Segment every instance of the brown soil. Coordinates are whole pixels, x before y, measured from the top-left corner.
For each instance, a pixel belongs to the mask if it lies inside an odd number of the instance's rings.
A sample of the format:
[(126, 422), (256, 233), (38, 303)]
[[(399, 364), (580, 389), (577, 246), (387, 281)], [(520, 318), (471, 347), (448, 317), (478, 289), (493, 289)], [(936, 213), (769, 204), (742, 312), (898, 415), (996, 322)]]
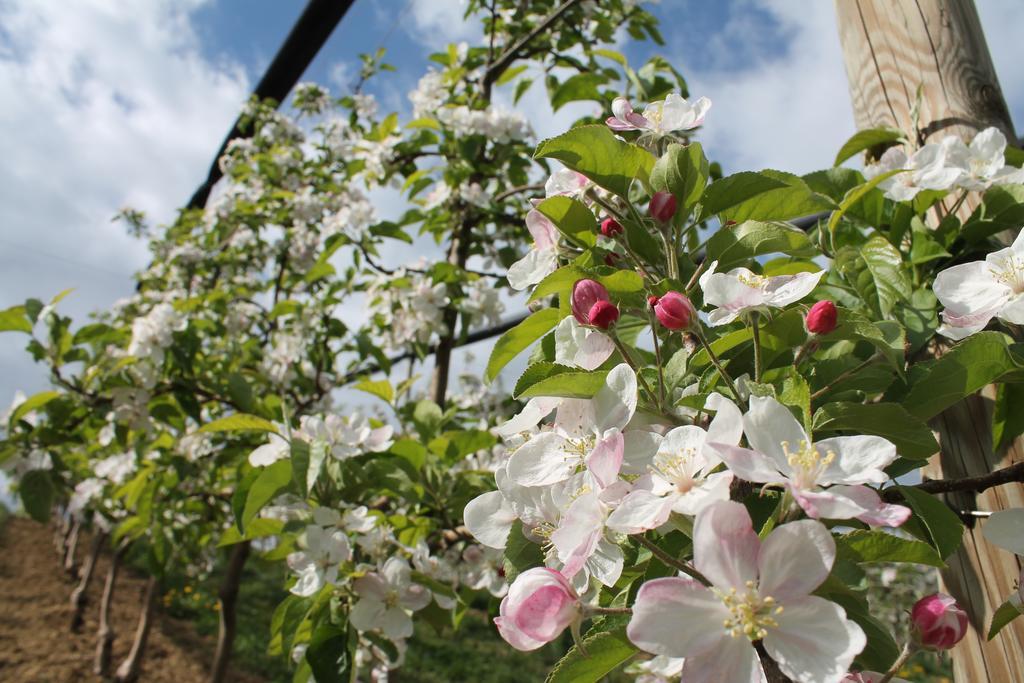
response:
[[(71, 608), (69, 598), (76, 584), (63, 570), (54, 547), (52, 528), (24, 519), (10, 518), (0, 530), (0, 680), (21, 683), (92, 683), (104, 680), (92, 673), (98, 623), (98, 609), (110, 556), (107, 552), (99, 560), (89, 590), (84, 626), (77, 635), (70, 631)], [(150, 633), (140, 683), (188, 683), (205, 681), (215, 643), (197, 635), (188, 623), (160, 614), (158, 610)], [(112, 621), (117, 637), (113, 647), (112, 668), (116, 668), (130, 650), (144, 590), (145, 580), (123, 567), (119, 573), (112, 610)], [(262, 683), (258, 677), (235, 671), (227, 679), (232, 683)], [(78, 546), (78, 561), (83, 564), (91, 539), (83, 533)]]

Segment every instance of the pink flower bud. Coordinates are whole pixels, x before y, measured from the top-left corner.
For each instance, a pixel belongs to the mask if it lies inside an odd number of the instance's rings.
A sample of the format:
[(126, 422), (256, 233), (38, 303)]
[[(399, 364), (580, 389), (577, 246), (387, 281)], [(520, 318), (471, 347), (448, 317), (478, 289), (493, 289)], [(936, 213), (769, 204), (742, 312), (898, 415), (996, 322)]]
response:
[(675, 291), (669, 291), (658, 299), (654, 306), (655, 315), (660, 323), (669, 330), (679, 330), (688, 328), (696, 317), (696, 312), (690, 300), (684, 295)]
[(649, 213), (655, 220), (664, 223), (670, 222), (677, 210), (677, 203), (675, 198), (671, 193), (663, 191), (659, 191), (652, 196), (649, 206)]
[(814, 334), (828, 334), (836, 328), (838, 311), (834, 303), (828, 300), (823, 300), (814, 304), (809, 311), (806, 317), (806, 326), (808, 331)]
[(937, 593), (920, 599), (913, 607), (911, 613), (912, 626), (915, 640), (922, 646), (929, 649), (938, 650), (950, 649), (960, 641), (966, 633), (968, 624), (968, 617), (965, 611), (960, 608), (953, 597), (943, 593)]
[(558, 637), (564, 629), (580, 618), (580, 607), (579, 598), (569, 582), (561, 573), (547, 567), (537, 567), (521, 573), (511, 585), (499, 608), (500, 615), (494, 620), (501, 636), (516, 649), (523, 651), (534, 650)]
[(615, 220), (609, 217), (603, 220), (600, 227), (600, 231), (603, 236), (607, 238), (613, 238), (622, 233), (624, 228)]
[(574, 318), (581, 324), (607, 329), (619, 319), (619, 310), (610, 300), (608, 292), (604, 286), (592, 279), (584, 279), (576, 282), (573, 288), (571, 296), (571, 308)]

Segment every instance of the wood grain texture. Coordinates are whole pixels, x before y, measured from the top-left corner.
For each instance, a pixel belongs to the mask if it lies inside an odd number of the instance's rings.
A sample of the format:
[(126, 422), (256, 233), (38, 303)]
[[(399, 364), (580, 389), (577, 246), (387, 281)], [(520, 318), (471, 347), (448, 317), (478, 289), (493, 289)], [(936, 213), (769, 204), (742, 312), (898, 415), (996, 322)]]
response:
[[(887, 126), (902, 129), (920, 144), (955, 134), (969, 141), (977, 132), (992, 125), (1001, 129), (1013, 145), (1017, 140), (972, 0), (836, 0), (836, 11), (857, 129)], [(1012, 591), (1020, 573), (1020, 558), (987, 543), (981, 532), (981, 523), (965, 533), (963, 547), (949, 559), (949, 568), (942, 573), (943, 589), (956, 597), (970, 614), (971, 629), (966, 638), (953, 650), (954, 678), (961, 683), (1024, 681), (1024, 620), (1016, 620), (991, 642), (984, 640), (994, 612)], [(930, 460), (923, 476), (930, 478), (953, 478), (977, 475), (1024, 460), (1024, 443), (1019, 439), (1004, 452), (993, 452), (990, 427), (994, 388), (990, 388), (950, 408), (933, 422), (942, 451)], [(979, 495), (963, 494), (950, 495), (947, 502), (961, 510), (995, 510), (1024, 506), (1024, 485), (1013, 484), (997, 487)], [(912, 114), (921, 89), (918, 129), (914, 129)], [(969, 214), (977, 202), (965, 201), (961, 216)]]

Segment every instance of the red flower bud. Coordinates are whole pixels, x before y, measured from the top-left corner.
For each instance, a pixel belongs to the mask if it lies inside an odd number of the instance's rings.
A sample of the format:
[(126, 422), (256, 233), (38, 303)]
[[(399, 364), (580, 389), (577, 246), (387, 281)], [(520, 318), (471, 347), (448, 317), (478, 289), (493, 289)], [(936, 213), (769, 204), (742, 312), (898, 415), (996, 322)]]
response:
[(613, 238), (622, 233), (624, 228), (615, 220), (609, 217), (603, 220), (600, 227), (600, 231), (603, 236), (607, 238)]
[(677, 203), (675, 198), (671, 193), (663, 191), (659, 191), (652, 196), (649, 206), (649, 214), (656, 220), (662, 223), (670, 222), (677, 210)]
[(573, 288), (571, 296), (571, 307), (574, 318), (581, 324), (607, 329), (619, 319), (619, 310), (610, 300), (608, 292), (604, 286), (592, 279), (584, 279), (576, 282)]
[(597, 301), (589, 312), (588, 316), (591, 325), (600, 329), (606, 330), (618, 321), (620, 314), (618, 308), (614, 304), (609, 301)]
[(937, 593), (921, 599), (912, 607), (911, 616), (914, 639), (922, 646), (929, 649), (938, 650), (950, 649), (965, 636), (968, 624), (968, 617), (965, 611), (960, 608), (953, 597), (942, 593)]
[(655, 316), (664, 327), (670, 330), (679, 330), (689, 328), (696, 316), (696, 312), (690, 300), (684, 295), (675, 291), (669, 291), (658, 299), (654, 305)]
[(838, 311), (834, 303), (828, 300), (824, 300), (816, 303), (812, 306), (807, 315), (805, 320), (807, 330), (814, 334), (828, 334), (836, 328)]
[(660, 298), (654, 295), (648, 295), (647, 299), (649, 306), (653, 307), (658, 303), (659, 299)]
[(607, 252), (604, 257), (604, 261), (605, 265), (612, 267), (616, 267), (620, 259), (619, 255), (614, 252)]

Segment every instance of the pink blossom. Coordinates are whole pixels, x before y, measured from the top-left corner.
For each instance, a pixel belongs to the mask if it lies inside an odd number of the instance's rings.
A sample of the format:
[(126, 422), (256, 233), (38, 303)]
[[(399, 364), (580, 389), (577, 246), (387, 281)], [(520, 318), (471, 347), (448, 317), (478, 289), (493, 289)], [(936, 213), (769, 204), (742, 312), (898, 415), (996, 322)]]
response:
[(900, 526), (912, 512), (907, 507), (883, 503), (877, 492), (865, 484), (884, 484), (890, 477), (883, 470), (897, 458), (896, 446), (882, 437), (866, 435), (834, 437), (815, 443), (786, 407), (771, 397), (755, 397), (750, 398), (750, 409), (744, 417), (744, 430), (751, 448), (714, 443), (710, 444), (736, 476), (747, 481), (785, 486), (808, 516), (813, 518), (840, 519), (855, 518), (872, 526)]
[(696, 317), (696, 310), (687, 296), (675, 291), (669, 291), (652, 303), (656, 317), (663, 326), (670, 330), (679, 330), (688, 328)]
[(672, 220), (677, 210), (677, 203), (675, 197), (670, 192), (660, 191), (654, 194), (651, 199), (649, 205), (649, 214), (656, 220), (662, 223), (666, 223)]
[(646, 652), (673, 657), (684, 657), (683, 680), (706, 681), (764, 681), (764, 671), (752, 641), (760, 640), (769, 655), (789, 678), (807, 683), (838, 683), (846, 674), (854, 658), (866, 645), (865, 635), (839, 605), (810, 594), (827, 578), (835, 558), (835, 544), (828, 530), (817, 521), (803, 520), (776, 527), (763, 541), (757, 536), (745, 506), (733, 501), (717, 501), (697, 515), (693, 533), (694, 565), (711, 583), (708, 587), (689, 577), (669, 577), (646, 582), (639, 590), (627, 632), (631, 641)]
[(606, 124), (612, 129), (618, 131), (627, 131), (640, 130), (649, 127), (649, 121), (641, 115), (634, 112), (631, 104), (628, 99), (622, 97), (618, 97), (613, 100), (612, 107), (613, 116), (606, 119)]
[(805, 320), (807, 329), (810, 333), (817, 334), (827, 334), (833, 331), (837, 324), (838, 313), (835, 304), (829, 300), (824, 300), (816, 303), (812, 306), (807, 315)]
[(652, 653), (686, 658), (683, 679), (704, 680), (714, 671), (720, 680), (763, 680), (763, 671), (751, 641), (761, 640), (767, 651), (789, 677), (814, 683), (829, 683), (842, 680), (853, 658), (866, 645), (863, 632), (838, 605), (809, 594), (827, 577), (835, 558), (835, 544), (825, 526), (810, 519), (777, 527), (763, 542), (758, 538), (745, 507), (734, 501), (719, 501), (698, 514), (693, 533), (695, 566), (712, 583), (709, 588), (690, 578), (666, 578), (647, 582), (640, 589), (627, 632), (633, 643)]
[(516, 649), (524, 651), (533, 650), (554, 639), (568, 626), (580, 617), (580, 602), (575, 590), (564, 576), (555, 570), (543, 567), (530, 569), (520, 574), (510, 587), (499, 608), (500, 616), (494, 620), (501, 636)]
[(936, 650), (947, 650), (957, 644), (965, 635), (968, 627), (968, 617), (965, 611), (960, 608), (952, 596), (942, 593), (937, 593), (920, 599), (911, 610), (912, 627), (916, 641), (925, 648)]
[(602, 329), (607, 329), (619, 319), (619, 310), (611, 301), (607, 290), (604, 286), (592, 279), (583, 279), (576, 282), (573, 288), (571, 296), (571, 307), (573, 315), (578, 322), (583, 325), (588, 325)]

